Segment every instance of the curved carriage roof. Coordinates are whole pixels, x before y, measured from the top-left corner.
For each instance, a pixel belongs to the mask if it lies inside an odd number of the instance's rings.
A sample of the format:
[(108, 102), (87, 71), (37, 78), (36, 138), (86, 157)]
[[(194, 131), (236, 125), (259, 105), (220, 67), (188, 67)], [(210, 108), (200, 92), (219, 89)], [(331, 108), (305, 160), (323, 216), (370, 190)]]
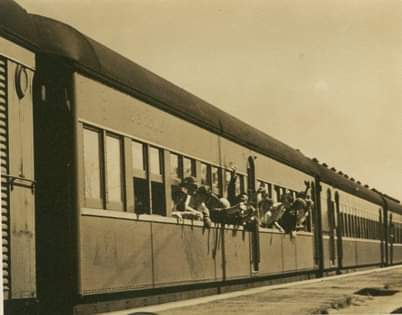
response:
[[(48, 18), (28, 13), (12, 0), (0, 0), (0, 32), (14, 40), (38, 52), (58, 56), (69, 61), (79, 71), (120, 89), (127, 93), (142, 99), (159, 108), (221, 135), (231, 140), (313, 176), (319, 176), (321, 180), (343, 190), (378, 204), (382, 204), (382, 200), (377, 193), (353, 182), (319, 164), (315, 163), (300, 152), (230, 115), (153, 73), (65, 24)], [(391, 203), (397, 209), (397, 203)]]

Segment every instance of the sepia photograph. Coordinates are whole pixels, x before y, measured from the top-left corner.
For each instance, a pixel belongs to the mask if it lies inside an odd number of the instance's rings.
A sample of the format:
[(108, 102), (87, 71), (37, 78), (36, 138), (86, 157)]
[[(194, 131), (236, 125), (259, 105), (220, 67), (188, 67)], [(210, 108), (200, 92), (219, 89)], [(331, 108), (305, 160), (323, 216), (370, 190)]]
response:
[(402, 1), (398, 0), (197, 0), (0, 0), (0, 204), (1, 210), (0, 315), (217, 315), (402, 314)]

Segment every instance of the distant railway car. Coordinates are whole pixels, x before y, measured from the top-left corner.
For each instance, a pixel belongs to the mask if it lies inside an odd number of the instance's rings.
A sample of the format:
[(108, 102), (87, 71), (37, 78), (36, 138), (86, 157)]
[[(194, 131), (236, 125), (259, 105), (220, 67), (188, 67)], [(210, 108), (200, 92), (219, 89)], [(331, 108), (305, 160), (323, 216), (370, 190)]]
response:
[[(123, 57), (65, 24), (43, 17), (29, 14), (11, 0), (0, 0), (0, 149), (2, 189), (3, 275), (6, 308), (9, 314), (87, 314), (215, 293), (246, 286), (321, 276), (364, 267), (382, 266), (402, 262), (402, 207), (397, 200), (357, 183), (233, 117)], [(215, 224), (208, 230), (201, 221), (175, 218), (172, 214), (177, 187), (185, 177), (191, 176), (220, 196), (226, 196), (233, 166), (239, 168), (235, 188), (237, 194), (244, 192), (253, 197), (262, 186), (275, 203), (286, 193), (293, 195), (310, 186), (314, 206), (302, 230), (293, 236), (272, 228), (260, 228), (258, 233), (247, 232), (243, 227)]]

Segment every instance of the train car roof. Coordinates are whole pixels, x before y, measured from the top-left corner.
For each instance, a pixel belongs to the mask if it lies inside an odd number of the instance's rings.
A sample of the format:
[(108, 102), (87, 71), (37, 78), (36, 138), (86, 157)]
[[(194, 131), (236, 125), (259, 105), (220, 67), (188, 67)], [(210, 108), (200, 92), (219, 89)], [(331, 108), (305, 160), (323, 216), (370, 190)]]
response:
[[(69, 61), (79, 72), (102, 81), (125, 92), (141, 99), (165, 111), (208, 129), (242, 145), (313, 176), (319, 176), (322, 181), (345, 191), (381, 205), (383, 202), (378, 193), (368, 189), (311, 160), (300, 152), (247, 124), (164, 79), (81, 33), (72, 27), (58, 21), (37, 15), (30, 14), (12, 0), (0, 0), (0, 33), (39, 53), (57, 56)], [(396, 202), (393, 208), (399, 208)]]

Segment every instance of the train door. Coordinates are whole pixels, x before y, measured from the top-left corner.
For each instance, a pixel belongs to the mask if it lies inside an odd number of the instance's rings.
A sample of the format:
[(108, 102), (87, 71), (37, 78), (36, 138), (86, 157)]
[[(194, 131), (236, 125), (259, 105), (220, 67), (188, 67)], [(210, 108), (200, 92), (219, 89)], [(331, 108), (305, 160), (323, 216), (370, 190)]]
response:
[(389, 238), (389, 264), (393, 265), (393, 247), (395, 236), (395, 227), (393, 221), (392, 213), (390, 213), (389, 216), (389, 234), (388, 232)]
[[(26, 309), (31, 303), (35, 303), (36, 293), (36, 269), (34, 196), (35, 190), (33, 156), (33, 129), (32, 84), (35, 63), (34, 54), (0, 37), (0, 153), (1, 175), (2, 258), (3, 266), (3, 288), (6, 310), (11, 313), (29, 313)], [(23, 304), (22, 310), (18, 307)]]
[[(254, 158), (250, 156), (248, 159), (247, 170), (247, 179), (248, 195), (250, 196), (254, 196), (255, 195), (256, 187), (256, 182), (255, 165)], [(253, 197), (251, 198), (254, 199)]]
[(328, 226), (328, 235), (329, 239), (328, 240), (329, 260), (330, 266), (336, 266), (337, 264), (337, 242), (336, 244), (337, 238), (336, 236), (337, 232), (337, 222), (335, 212), (335, 203), (333, 200), (332, 192), (330, 188), (327, 191), (327, 218), (323, 218), (327, 220)]
[(316, 267), (318, 267), (319, 272), (318, 276), (322, 276), (324, 267), (323, 258), (323, 243), (322, 230), (321, 207), (321, 201), (320, 194), (321, 188), (320, 183), (317, 178), (316, 181), (312, 183), (311, 187), (311, 191), (312, 197), (314, 204), (314, 208), (312, 212), (312, 218), (314, 229), (313, 231), (314, 235), (314, 263)]
[(337, 253), (338, 272), (339, 274), (343, 266), (343, 250), (342, 241), (343, 229), (344, 229), (343, 225), (343, 221), (341, 218), (340, 203), (340, 199), (339, 194), (337, 191), (335, 194), (335, 216), (337, 225), (336, 226), (336, 238), (337, 238), (336, 242), (337, 248), (336, 247)]
[(379, 213), (379, 220), (377, 232), (377, 236), (380, 241), (380, 249), (381, 261), (381, 265), (384, 266), (386, 261), (385, 254), (385, 250), (384, 233), (383, 229), (384, 229), (383, 210), (381, 207), (378, 211)]
[[(248, 190), (248, 194), (251, 198), (251, 202), (256, 203), (256, 183), (255, 164), (254, 159), (251, 155), (248, 159), (247, 168), (247, 177), (248, 181), (247, 184)], [(251, 254), (252, 270), (255, 272), (259, 271), (260, 255), (259, 234), (258, 229), (251, 233)]]

